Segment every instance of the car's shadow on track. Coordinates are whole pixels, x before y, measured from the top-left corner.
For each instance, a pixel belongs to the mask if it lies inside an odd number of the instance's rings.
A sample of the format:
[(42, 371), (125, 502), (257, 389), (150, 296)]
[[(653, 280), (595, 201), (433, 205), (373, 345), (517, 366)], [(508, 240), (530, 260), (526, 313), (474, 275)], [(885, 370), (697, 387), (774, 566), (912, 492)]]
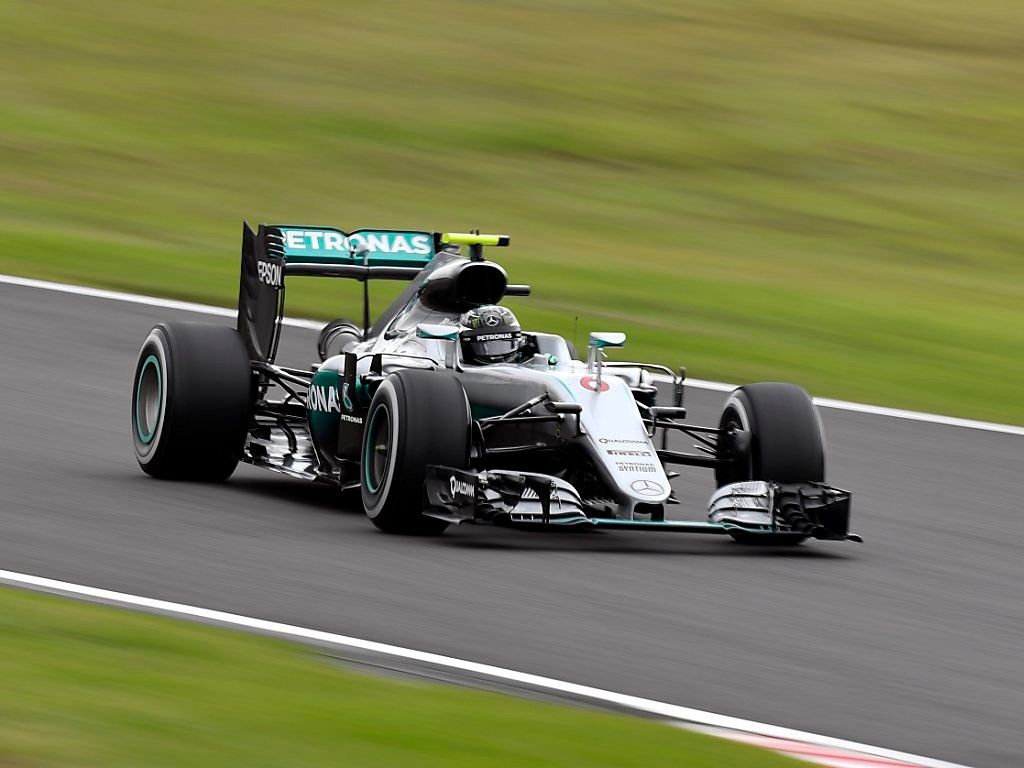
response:
[(438, 547), (479, 551), (580, 553), (610, 555), (685, 556), (803, 559), (845, 559), (844, 555), (806, 545), (795, 547), (772, 547), (739, 545), (725, 537), (696, 537), (684, 534), (668, 533), (663, 534), (595, 531), (584, 532), (558, 531), (534, 533), (510, 530), (468, 527), (447, 532), (435, 540)]
[(359, 501), (358, 492), (349, 491), (344, 492), (329, 484), (305, 481), (281, 476), (272, 475), (268, 477), (234, 477), (229, 483), (232, 489), (244, 493), (300, 505), (311, 510), (347, 514), (363, 514)]

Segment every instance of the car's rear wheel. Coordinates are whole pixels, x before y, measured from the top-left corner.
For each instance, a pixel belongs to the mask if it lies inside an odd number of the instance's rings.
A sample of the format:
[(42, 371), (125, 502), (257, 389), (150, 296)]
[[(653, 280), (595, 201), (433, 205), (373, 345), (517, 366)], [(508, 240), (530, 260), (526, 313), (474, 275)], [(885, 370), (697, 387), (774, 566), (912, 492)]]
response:
[[(751, 439), (743, 451), (729, 456), (725, 455), (726, 447), (720, 447), (720, 457), (733, 459), (716, 468), (715, 474), (718, 487), (748, 480), (765, 480), (780, 483), (823, 482), (825, 475), (825, 455), (823, 431), (814, 404), (806, 391), (796, 385), (772, 382), (747, 385), (736, 389), (725, 402), (719, 426), (723, 430), (742, 430), (749, 433)], [(799, 544), (806, 539), (806, 535), (793, 533), (763, 534), (735, 531), (730, 534), (740, 543), (782, 546)]]
[(250, 415), (252, 384), (249, 361), (242, 340), (236, 331), (230, 327), (192, 322), (160, 323), (151, 331), (140, 351), (135, 371), (131, 412), (133, 443), (138, 464), (148, 475), (163, 479), (206, 481), (221, 481), (230, 476), (239, 462)]
[(461, 467), (468, 465), (472, 422), (468, 400), (460, 382), (445, 371), (403, 370), (392, 374), (380, 385), (372, 400), (366, 417), (361, 458), (361, 492), (364, 510), (375, 526), (389, 533), (412, 535), (438, 535), (447, 528), (448, 523), (423, 515), (425, 471), (428, 464)]

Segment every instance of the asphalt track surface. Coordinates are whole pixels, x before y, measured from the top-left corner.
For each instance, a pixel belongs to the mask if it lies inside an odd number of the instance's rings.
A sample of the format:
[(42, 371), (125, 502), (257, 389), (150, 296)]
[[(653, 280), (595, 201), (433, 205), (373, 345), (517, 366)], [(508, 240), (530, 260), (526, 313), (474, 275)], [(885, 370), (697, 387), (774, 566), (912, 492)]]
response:
[[(854, 529), (866, 537), (866, 544), (810, 543), (794, 550), (748, 549), (723, 538), (647, 533), (536, 534), (475, 527), (457, 528), (437, 540), (396, 539), (377, 532), (355, 507), (330, 490), (243, 466), (226, 485), (160, 483), (141, 474), (132, 457), (128, 416), (134, 357), (149, 328), (160, 319), (227, 320), (0, 284), (0, 567), (362, 637), (977, 766), (1018, 766), (1024, 753), (1024, 567), (1024, 513), (1020, 499), (1024, 438), (1009, 435), (825, 409), (822, 413), (830, 446), (829, 481), (855, 491)], [(676, 483), (681, 512), (699, 520), (711, 485), (709, 474), (686, 472)], [(312, 358), (312, 332), (286, 328), (283, 361), (302, 365)], [(695, 422), (713, 423), (723, 394), (691, 390), (687, 402)]]

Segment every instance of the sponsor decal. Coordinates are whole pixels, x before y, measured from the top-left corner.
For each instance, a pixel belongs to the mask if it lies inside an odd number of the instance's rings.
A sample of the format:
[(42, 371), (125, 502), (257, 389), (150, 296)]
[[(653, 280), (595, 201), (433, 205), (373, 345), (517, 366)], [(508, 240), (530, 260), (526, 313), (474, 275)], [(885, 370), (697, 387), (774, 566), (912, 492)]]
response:
[(342, 385), (342, 402), (346, 411), (350, 412), (354, 411), (354, 406), (350, 397), (349, 396), (349, 383), (345, 381)]
[(426, 256), (432, 255), (432, 240), (430, 235), (425, 233), (379, 232), (357, 232), (347, 236), (340, 231), (326, 230), (283, 229), (282, 234), (286, 250), (289, 255), (294, 255), (298, 252), (309, 253), (334, 253), (347, 255), (364, 247), (368, 253), (403, 254)]
[(484, 325), (489, 327), (493, 327), (498, 326), (501, 322), (501, 318), (499, 314), (495, 313), (488, 313), (483, 316), (482, 320)]
[(346, 414), (339, 414), (339, 420), (342, 421), (355, 424), (362, 425), (364, 422), (363, 418), (350, 415)]
[(512, 333), (496, 333), (492, 334), (483, 334), (470, 337), (470, 340), (475, 342), (482, 341), (509, 340), (513, 338), (514, 334)]
[(258, 276), (260, 281), (276, 288), (281, 288), (283, 277), (282, 265), (266, 261), (258, 260), (257, 265)]
[(652, 455), (650, 451), (642, 450), (605, 449), (609, 455), (622, 456), (634, 456), (649, 457)]
[(332, 386), (312, 385), (309, 389), (309, 395), (307, 399), (307, 407), (311, 410), (330, 413), (336, 412), (340, 414), (341, 410), (339, 402), (337, 389)]
[(607, 391), (610, 387), (607, 381), (601, 381), (599, 386), (596, 377), (588, 375), (583, 377), (580, 381), (581, 386), (588, 390), (596, 392), (602, 392)]
[(450, 491), (453, 499), (458, 495), (468, 496), (472, 497), (475, 496), (475, 484), (452, 475), (450, 478)]
[(602, 444), (618, 444), (641, 445), (647, 446), (650, 442), (648, 440), (632, 439), (626, 439), (604, 438), (603, 437), (598, 440)]
[(644, 479), (640, 479), (633, 482), (630, 487), (635, 492), (641, 495), (648, 496), (656, 496), (662, 494), (664, 490), (663, 486), (656, 482)]
[(616, 461), (617, 470), (621, 472), (644, 473), (656, 473), (658, 468), (656, 464), (643, 463), (625, 462)]

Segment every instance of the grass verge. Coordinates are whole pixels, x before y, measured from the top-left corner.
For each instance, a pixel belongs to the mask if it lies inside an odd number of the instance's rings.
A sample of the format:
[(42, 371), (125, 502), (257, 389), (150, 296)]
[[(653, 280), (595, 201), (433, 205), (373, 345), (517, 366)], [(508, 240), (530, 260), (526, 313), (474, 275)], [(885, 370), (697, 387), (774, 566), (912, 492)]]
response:
[[(820, 394), (1024, 424), (1024, 260), (1022, 119), (1024, 115), (1024, 19), (1017, 0), (863, 0), (851, 5), (802, 0), (524, 0), (514, 3), (298, 0), (292, 3), (182, 0), (142, 3), (11, 0), (0, 6), (0, 271), (231, 304), (236, 290), (239, 220), (503, 231), (514, 237), (506, 262), (515, 280), (533, 282), (537, 297), (515, 303), (528, 325), (570, 334), (575, 316), (586, 329), (626, 330), (631, 355), (687, 365), (694, 376), (735, 381), (790, 379)], [(294, 313), (327, 317), (355, 313), (357, 293), (320, 284), (290, 291)]]
[(0, 673), (4, 694), (0, 699), (0, 766), (280, 766), (284, 765), (319, 766), (655, 766), (782, 768), (798, 764), (768, 752), (634, 718), (549, 705), (452, 687), (390, 681), (349, 672), (283, 642), (10, 589), (0, 589)]

